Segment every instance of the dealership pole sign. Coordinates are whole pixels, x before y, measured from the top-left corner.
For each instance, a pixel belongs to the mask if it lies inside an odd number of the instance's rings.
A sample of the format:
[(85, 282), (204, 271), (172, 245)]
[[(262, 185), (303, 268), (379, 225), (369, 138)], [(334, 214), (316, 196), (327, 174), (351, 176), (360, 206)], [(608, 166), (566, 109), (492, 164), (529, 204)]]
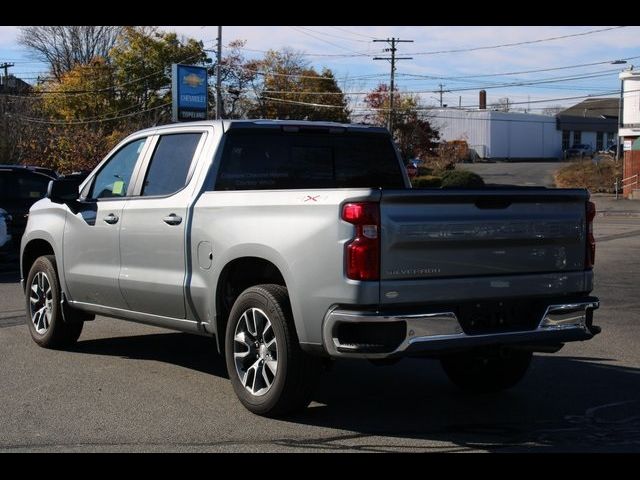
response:
[(189, 65), (172, 64), (172, 120), (175, 122), (186, 121), (203, 120), (207, 119), (208, 92), (207, 71), (206, 67), (193, 66)]

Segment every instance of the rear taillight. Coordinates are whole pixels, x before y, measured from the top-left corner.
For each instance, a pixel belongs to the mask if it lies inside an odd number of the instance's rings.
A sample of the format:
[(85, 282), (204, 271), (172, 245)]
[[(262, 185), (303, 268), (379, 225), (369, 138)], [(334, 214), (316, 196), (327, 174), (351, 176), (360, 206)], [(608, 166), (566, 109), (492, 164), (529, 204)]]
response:
[(595, 258), (595, 252), (596, 248), (594, 235), (593, 232), (593, 223), (596, 213), (596, 207), (594, 203), (588, 200), (586, 207), (587, 234), (586, 241), (585, 268), (591, 268), (594, 266)]
[(345, 203), (342, 210), (342, 219), (356, 226), (355, 237), (345, 246), (346, 275), (349, 279), (358, 280), (379, 280), (380, 274), (380, 223), (379, 204), (374, 202)]

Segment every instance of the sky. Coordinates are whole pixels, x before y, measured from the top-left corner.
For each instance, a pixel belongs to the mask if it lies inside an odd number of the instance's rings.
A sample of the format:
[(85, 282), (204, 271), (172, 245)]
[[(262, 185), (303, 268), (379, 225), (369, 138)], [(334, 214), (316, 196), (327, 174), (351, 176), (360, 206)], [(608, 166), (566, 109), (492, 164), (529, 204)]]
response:
[[(414, 42), (397, 44), (397, 56), (413, 58), (397, 61), (396, 84), (401, 91), (416, 92), (427, 106), (439, 106), (439, 94), (435, 92), (443, 85), (443, 103), (449, 106), (477, 107), (479, 90), (485, 87), (489, 104), (507, 96), (516, 108), (524, 108), (535, 114), (550, 105), (570, 106), (581, 101), (586, 95), (616, 96), (620, 88), (619, 72), (633, 64), (640, 65), (640, 27), (583, 26), (299, 26), (223, 26), (223, 47), (235, 39), (247, 40), (244, 52), (248, 58), (259, 58), (265, 50), (287, 47), (302, 52), (311, 65), (318, 68), (327, 67), (333, 71), (343, 91), (350, 93), (351, 105), (357, 110), (365, 93), (381, 82), (389, 83), (390, 65), (388, 61), (374, 61), (372, 57), (390, 55), (383, 50), (390, 45), (372, 40), (394, 37)], [(46, 74), (46, 65), (35, 60), (18, 42), (19, 27), (0, 26), (0, 62), (13, 62), (10, 73), (34, 83), (38, 75)], [(204, 41), (205, 48), (216, 48), (217, 26), (161, 26), (160, 29)], [(610, 65), (616, 59), (629, 59), (627, 65)], [(504, 74), (542, 69), (558, 69), (544, 72)], [(504, 86), (504, 84), (535, 82), (541, 82), (534, 85)], [(597, 62), (601, 64), (571, 68), (562, 68)], [(527, 44), (500, 46), (522, 42), (536, 42)]]

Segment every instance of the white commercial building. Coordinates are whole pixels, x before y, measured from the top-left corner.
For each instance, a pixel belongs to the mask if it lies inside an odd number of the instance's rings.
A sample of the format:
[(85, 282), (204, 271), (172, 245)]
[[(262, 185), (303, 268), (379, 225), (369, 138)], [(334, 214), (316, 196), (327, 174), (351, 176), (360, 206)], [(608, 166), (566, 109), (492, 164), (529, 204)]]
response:
[(451, 108), (434, 109), (429, 115), (429, 120), (440, 133), (440, 137), (442, 141), (465, 140), (476, 153), (479, 158), (486, 159), (514, 160), (519, 159), (557, 159), (562, 157), (562, 137), (557, 125), (555, 117), (524, 113), (492, 111), (488, 110), (467, 110)]
[(636, 137), (640, 136), (640, 71), (627, 70), (618, 75), (623, 82), (623, 92), (622, 125), (619, 132), (620, 137)]
[(623, 83), (623, 95), (622, 120), (619, 131), (619, 136), (623, 139), (624, 162), (623, 166), (624, 170), (622, 184), (625, 197), (636, 199), (640, 199), (640, 72), (631, 70), (626, 70), (619, 75)]

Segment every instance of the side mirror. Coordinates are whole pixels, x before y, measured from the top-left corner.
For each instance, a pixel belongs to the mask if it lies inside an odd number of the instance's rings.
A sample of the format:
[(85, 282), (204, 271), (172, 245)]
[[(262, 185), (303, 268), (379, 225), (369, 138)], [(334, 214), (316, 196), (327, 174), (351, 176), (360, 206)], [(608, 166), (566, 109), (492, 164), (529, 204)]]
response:
[(73, 177), (69, 178), (62, 177), (51, 181), (50, 180), (48, 187), (46, 197), (55, 203), (64, 203), (76, 201), (79, 197), (79, 187), (84, 178)]

